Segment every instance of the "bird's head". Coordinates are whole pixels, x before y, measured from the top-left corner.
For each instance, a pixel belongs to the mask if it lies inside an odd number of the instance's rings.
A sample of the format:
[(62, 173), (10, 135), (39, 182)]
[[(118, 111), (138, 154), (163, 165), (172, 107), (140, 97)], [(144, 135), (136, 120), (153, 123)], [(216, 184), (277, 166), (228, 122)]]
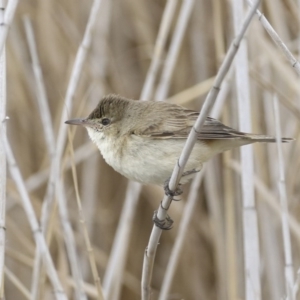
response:
[(130, 100), (121, 97), (117, 95), (109, 95), (102, 98), (97, 106), (90, 114), (87, 118), (81, 118), (68, 120), (64, 123), (72, 125), (79, 125), (85, 127), (88, 131), (89, 135), (94, 142), (97, 142), (107, 137), (116, 137), (122, 132), (124, 117)]

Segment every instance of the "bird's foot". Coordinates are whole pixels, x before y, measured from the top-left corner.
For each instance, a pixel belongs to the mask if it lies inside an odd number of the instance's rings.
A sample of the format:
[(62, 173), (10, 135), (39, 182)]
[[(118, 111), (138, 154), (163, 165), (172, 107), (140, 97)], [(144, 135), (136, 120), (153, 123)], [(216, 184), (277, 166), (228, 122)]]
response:
[(202, 170), (200, 169), (194, 169), (187, 171), (182, 174), (182, 177), (188, 176), (199, 172)]
[[(164, 186), (165, 195), (169, 197), (172, 197), (181, 195), (183, 192), (181, 188), (181, 184), (178, 185), (175, 191), (171, 191), (169, 188), (169, 183), (170, 179), (169, 179), (165, 181)], [(174, 200), (173, 198), (172, 200)]]
[[(165, 195), (168, 196), (172, 197), (181, 195), (183, 192), (181, 188), (181, 184), (179, 183), (175, 191), (171, 191), (169, 187), (169, 184), (170, 178), (165, 181), (164, 186)], [(187, 171), (182, 174), (182, 177), (190, 176), (191, 175), (200, 172), (201, 169), (194, 169)], [(171, 200), (178, 201), (177, 199), (173, 199)]]
[(163, 230), (168, 230), (172, 229), (174, 221), (171, 219), (169, 215), (168, 214), (164, 220), (160, 220), (157, 216), (157, 211), (154, 211), (153, 220), (154, 224), (159, 228)]

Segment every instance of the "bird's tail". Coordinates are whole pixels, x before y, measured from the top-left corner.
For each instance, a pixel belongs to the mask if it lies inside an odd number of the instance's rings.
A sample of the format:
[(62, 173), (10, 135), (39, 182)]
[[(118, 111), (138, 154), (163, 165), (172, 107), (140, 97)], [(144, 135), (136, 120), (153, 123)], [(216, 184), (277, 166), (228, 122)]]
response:
[[(256, 134), (249, 134), (249, 137), (255, 141), (256, 142), (268, 142), (272, 143), (276, 142), (276, 138), (274, 137), (262, 135)], [(282, 143), (287, 143), (291, 142), (295, 140), (294, 138), (286, 138), (285, 137), (281, 138), (281, 140)]]

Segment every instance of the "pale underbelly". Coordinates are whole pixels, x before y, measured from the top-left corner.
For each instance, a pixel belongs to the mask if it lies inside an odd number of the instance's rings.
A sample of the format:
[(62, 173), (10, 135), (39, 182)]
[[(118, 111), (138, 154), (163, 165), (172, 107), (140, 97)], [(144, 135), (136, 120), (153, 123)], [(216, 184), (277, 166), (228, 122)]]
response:
[[(129, 140), (123, 147), (123, 149), (113, 149), (114, 155), (109, 155), (105, 154), (101, 151), (108, 164), (112, 166), (115, 170), (131, 180), (137, 181), (146, 184), (163, 184), (166, 180), (170, 178), (171, 174), (183, 148), (185, 140), (159, 140), (141, 139), (140, 137), (136, 137)], [(186, 166), (184, 171), (189, 171), (193, 169), (201, 169), (202, 163), (208, 160), (212, 154), (212, 149), (205, 143), (197, 142), (194, 148)]]

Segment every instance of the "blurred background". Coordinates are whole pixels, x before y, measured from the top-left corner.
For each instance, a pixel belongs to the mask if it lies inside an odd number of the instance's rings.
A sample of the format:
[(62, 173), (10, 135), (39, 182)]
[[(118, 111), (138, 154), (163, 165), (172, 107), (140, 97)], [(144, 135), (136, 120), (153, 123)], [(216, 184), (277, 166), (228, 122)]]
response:
[[(86, 28), (92, 1), (24, 0), (19, 3), (7, 40), (7, 114), (10, 118), (7, 124), (7, 135), (26, 184), (35, 212), (39, 219), (49, 177), (51, 158), (48, 153), (42, 122), (44, 115), (38, 110), (37, 87), (24, 26), (25, 15), (31, 20), (52, 120), (56, 138), (60, 127), (62, 111), (65, 107), (65, 97), (75, 58)], [(245, 292), (240, 154), (239, 149), (215, 157), (208, 165), (198, 190), (198, 197), (175, 273), (168, 299), (244, 299)], [(68, 118), (86, 117), (104, 95), (112, 93), (139, 100), (151, 61), (159, 28), (167, 1), (139, 0), (102, 0), (89, 48)], [(77, 204), (70, 162), (75, 163), (82, 209), (95, 257), (100, 278), (104, 278), (123, 207), (128, 181), (107, 165), (83, 128), (70, 128), (75, 155), (73, 160), (70, 155), (70, 143), (67, 141), (61, 164), (61, 179), (64, 185), (68, 212), (86, 292), (89, 299), (98, 299), (88, 259), (88, 254)], [(255, 16), (247, 34), (252, 132), (275, 135), (273, 104), (274, 94), (278, 97), (283, 136), (296, 138), (295, 142), (283, 145), (287, 194), (291, 223), (291, 241), (295, 275), (300, 265), (300, 239), (299, 230), (300, 202), (300, 169), (299, 148), (300, 88), (298, 76), (269, 37)], [(161, 95), (158, 88), (163, 82), (162, 75), (180, 15), (181, 7), (186, 1), (178, 1), (163, 51), (153, 90), (148, 100), (165, 100), (196, 110), (200, 109), (214, 77), (234, 36), (233, 23), (233, 1), (209, 0), (195, 0), (186, 24), (181, 43), (177, 45), (178, 54), (168, 89)], [(255, 196), (258, 216), (262, 299), (283, 299), (285, 294), (284, 259), (278, 185), (279, 174), (276, 143), (254, 145)], [(28, 293), (31, 289), (35, 251), (35, 243), (15, 185), (8, 174), (7, 190), (6, 241), (5, 265), (14, 278), (6, 274), (4, 288), (5, 299), (28, 299)], [(144, 252), (153, 226), (152, 219), (153, 211), (157, 209), (163, 196), (163, 188), (151, 185), (142, 187), (136, 208), (129, 238), (129, 246), (119, 296), (111, 299), (141, 299), (140, 286)], [(300, 18), (296, 0), (265, 0), (261, 6), (262, 11), (294, 55), (298, 58), (300, 47), (299, 34)], [(190, 188), (187, 183), (180, 201), (172, 204), (170, 214), (175, 222), (173, 229), (162, 234), (155, 260), (152, 283), (152, 299), (157, 299), (176, 237)], [(59, 212), (55, 201), (49, 212), (51, 224), (46, 237), (60, 278), (70, 300), (75, 298), (72, 278)], [(229, 72), (219, 119), (228, 126), (239, 128), (235, 79), (234, 72)], [(39, 299), (53, 299), (52, 286), (43, 272), (39, 285)]]

